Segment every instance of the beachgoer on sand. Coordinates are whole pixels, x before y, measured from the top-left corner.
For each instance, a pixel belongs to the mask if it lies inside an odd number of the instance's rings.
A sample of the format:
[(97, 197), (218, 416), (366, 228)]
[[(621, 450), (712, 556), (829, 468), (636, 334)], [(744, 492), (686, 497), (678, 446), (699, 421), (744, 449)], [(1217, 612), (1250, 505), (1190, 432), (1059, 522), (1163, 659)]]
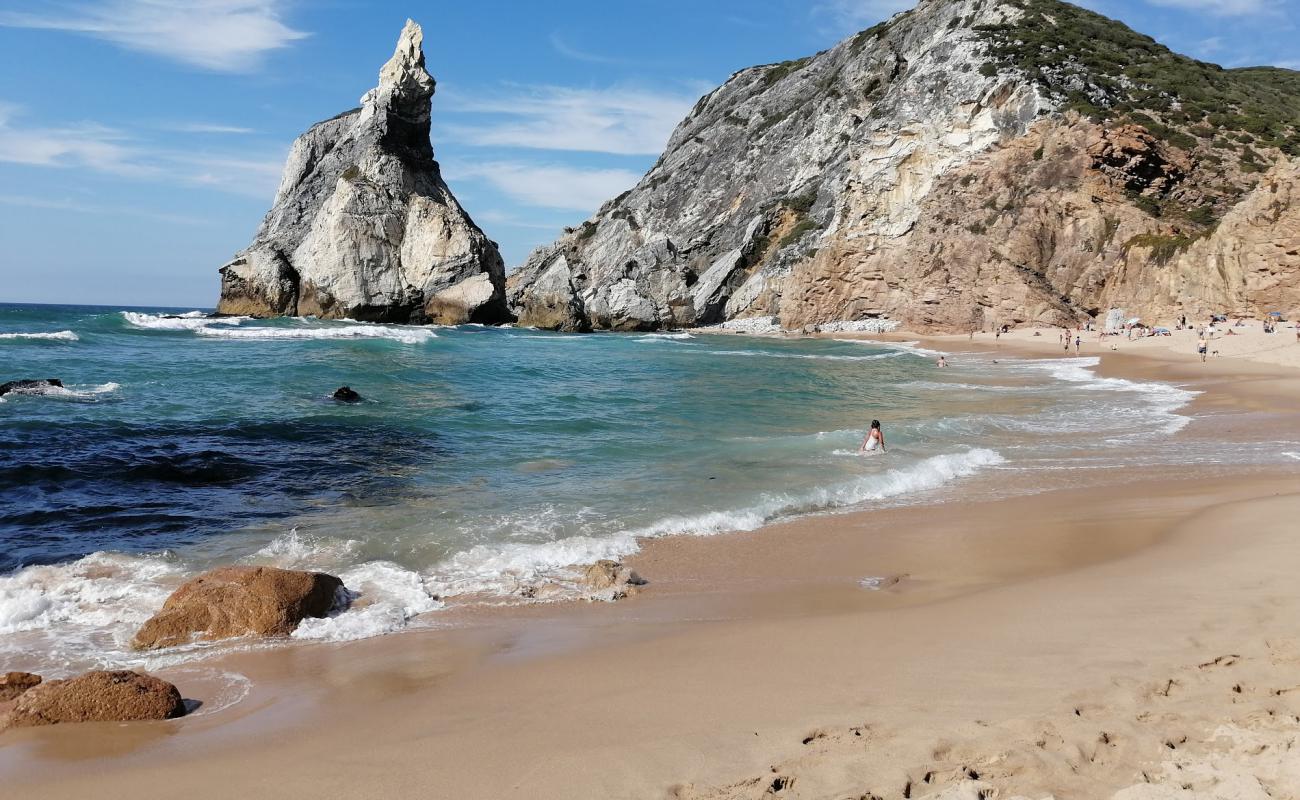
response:
[(1076, 355), (1078, 355), (1080, 351), (1081, 347), (1081, 336), (1076, 335), (1074, 343)]
[(1206, 339), (1203, 334), (1198, 340), (1198, 352), (1203, 363), (1207, 360), (1208, 344)]
[(873, 452), (885, 452), (885, 441), (879, 420), (873, 420), (871, 424), (871, 428), (863, 442), (860, 453)]

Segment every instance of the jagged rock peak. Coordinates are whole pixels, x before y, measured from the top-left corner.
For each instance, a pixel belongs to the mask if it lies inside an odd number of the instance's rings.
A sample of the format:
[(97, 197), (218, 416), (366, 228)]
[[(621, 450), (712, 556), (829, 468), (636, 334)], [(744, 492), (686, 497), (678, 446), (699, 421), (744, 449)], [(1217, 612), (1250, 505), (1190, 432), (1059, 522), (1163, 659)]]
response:
[(222, 268), (220, 312), (261, 316), (296, 315), (392, 322), (493, 323), (511, 318), (504, 302), (504, 265), (497, 249), (464, 211), (442, 179), (428, 136), (435, 81), (425, 68), (421, 27), (408, 19), (391, 59), (381, 68), (378, 85), (362, 98), (362, 106), (314, 125), (293, 143), (273, 206), (264, 219), (252, 244)]
[(361, 98), (362, 107), (380, 110), (390, 110), (412, 121), (427, 121), (430, 116), (430, 101), (435, 91), (436, 82), (426, 69), (423, 48), (423, 32), (420, 25), (408, 19), (399, 37), (393, 56), (380, 70), (378, 85)]

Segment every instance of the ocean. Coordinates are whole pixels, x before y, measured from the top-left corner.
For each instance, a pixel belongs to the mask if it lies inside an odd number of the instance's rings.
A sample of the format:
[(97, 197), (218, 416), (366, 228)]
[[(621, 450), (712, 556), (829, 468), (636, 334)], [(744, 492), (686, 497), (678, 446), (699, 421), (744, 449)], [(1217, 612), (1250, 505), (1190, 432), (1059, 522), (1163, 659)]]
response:
[[(126, 649), (130, 636), (182, 580), (216, 564), (251, 563), (324, 570), (341, 576), (354, 595), (352, 606), (330, 618), (305, 622), (295, 639), (344, 641), (437, 623), (439, 611), (459, 602), (524, 602), (577, 596), (578, 569), (596, 559), (627, 557), (646, 536), (726, 534), (790, 517), (891, 504), (943, 502), (978, 484), (981, 494), (1069, 484), (1082, 471), (1121, 464), (1150, 468), (1290, 459), (1266, 447), (1245, 443), (1232, 452), (1178, 439), (1193, 393), (1181, 387), (1097, 377), (1095, 356), (1038, 361), (956, 351), (939, 370), (935, 353), (912, 344), (679, 333), (562, 335), (515, 328), (398, 326), (296, 319), (210, 318), (196, 310), (0, 305), (0, 379), (60, 378), (66, 388), (0, 397), (0, 663), (49, 675), (95, 666), (154, 666), (202, 657), (218, 648), (200, 645), (143, 657)], [(882, 420), (890, 452), (863, 457), (856, 451), (872, 418)], [(330, 397), (343, 384), (360, 392), (364, 401), (348, 406)]]

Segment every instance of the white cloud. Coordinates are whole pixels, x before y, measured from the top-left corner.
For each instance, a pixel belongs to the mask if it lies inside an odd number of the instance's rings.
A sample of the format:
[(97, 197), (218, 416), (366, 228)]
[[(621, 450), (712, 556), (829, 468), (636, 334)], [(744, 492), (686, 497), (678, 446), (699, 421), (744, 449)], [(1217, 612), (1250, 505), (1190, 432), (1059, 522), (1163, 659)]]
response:
[(493, 116), (494, 120), (468, 125), (443, 125), (443, 131), (469, 145), (514, 147), (551, 150), (596, 152), (625, 155), (656, 155), (660, 153), (673, 129), (687, 114), (702, 92), (669, 92), (623, 88), (581, 89), (552, 86), (518, 86), (504, 92), (467, 98), (456, 95), (446, 96), (439, 112)]
[(164, 130), (185, 133), (210, 134), (235, 134), (239, 135), (256, 133), (254, 129), (246, 127), (213, 123), (195, 122), (180, 122), (178, 123), (169, 123), (159, 126)]
[(112, 128), (94, 123), (85, 123), (56, 127), (15, 127), (11, 121), (20, 113), (16, 106), (0, 103), (0, 161), (33, 166), (60, 167), (85, 167), (96, 171), (120, 175), (140, 175), (148, 172), (148, 168), (138, 162), (125, 134)]
[(836, 35), (844, 35), (862, 30), (899, 12), (913, 8), (916, 4), (916, 0), (824, 0), (812, 6), (814, 16), (826, 19)]
[(279, 20), (286, 0), (108, 0), (98, 3), (81, 3), (57, 12), (0, 11), (0, 26), (65, 31), (105, 40), (127, 49), (159, 56), (209, 70), (235, 72), (248, 71), (258, 67), (266, 53), (309, 35), (287, 26)]
[(28, 126), (14, 123), (20, 112), (16, 106), (0, 102), (0, 161), (36, 167), (75, 169), (128, 178), (213, 187), (227, 192), (269, 199), (277, 188), (284, 153), (267, 153), (261, 157), (251, 157), (245, 151), (235, 154), (162, 148), (144, 141), (122, 130), (92, 122), (47, 127), (38, 125)]
[(549, 38), (552, 48), (561, 55), (570, 59), (589, 63), (610, 64), (620, 63), (618, 59), (585, 51), (571, 45), (563, 38), (559, 32), (553, 32)]
[(497, 161), (454, 166), (446, 169), (448, 182), (470, 179), (480, 179), (522, 204), (544, 208), (570, 210), (592, 213), (606, 201), (636, 184), (642, 175), (625, 169), (588, 169), (559, 165), (543, 165), (520, 162)]
[(167, 213), (117, 204), (105, 205), (87, 203), (75, 200), (46, 198), (23, 195), (10, 195), (0, 194), (0, 204), (23, 208), (36, 208), (106, 216), (129, 216), (182, 225), (207, 225), (212, 223), (208, 219)]

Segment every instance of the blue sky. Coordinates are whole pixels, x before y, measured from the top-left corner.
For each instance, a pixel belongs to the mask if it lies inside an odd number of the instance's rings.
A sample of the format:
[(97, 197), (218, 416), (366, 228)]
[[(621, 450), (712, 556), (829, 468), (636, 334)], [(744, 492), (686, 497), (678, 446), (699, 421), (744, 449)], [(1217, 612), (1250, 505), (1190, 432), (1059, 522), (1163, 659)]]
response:
[[(452, 189), (487, 233), (499, 242), (510, 266), (632, 184), (653, 163), (672, 128), (699, 96), (742, 67), (807, 55), (912, 4), (906, 0), (553, 0), (549, 2), (364, 2), (360, 0), (4, 0), (0, 16), (0, 301), (212, 306), (219, 288), (216, 269), (248, 241), (270, 202), (287, 147), (310, 124), (352, 107), (374, 83), (406, 16), (423, 23), (429, 68), (438, 81), (433, 130), (434, 148)], [(1183, 52), (1229, 66), (1272, 64), (1300, 68), (1296, 39), (1300, 0), (1088, 0), (1083, 4), (1126, 22)]]

